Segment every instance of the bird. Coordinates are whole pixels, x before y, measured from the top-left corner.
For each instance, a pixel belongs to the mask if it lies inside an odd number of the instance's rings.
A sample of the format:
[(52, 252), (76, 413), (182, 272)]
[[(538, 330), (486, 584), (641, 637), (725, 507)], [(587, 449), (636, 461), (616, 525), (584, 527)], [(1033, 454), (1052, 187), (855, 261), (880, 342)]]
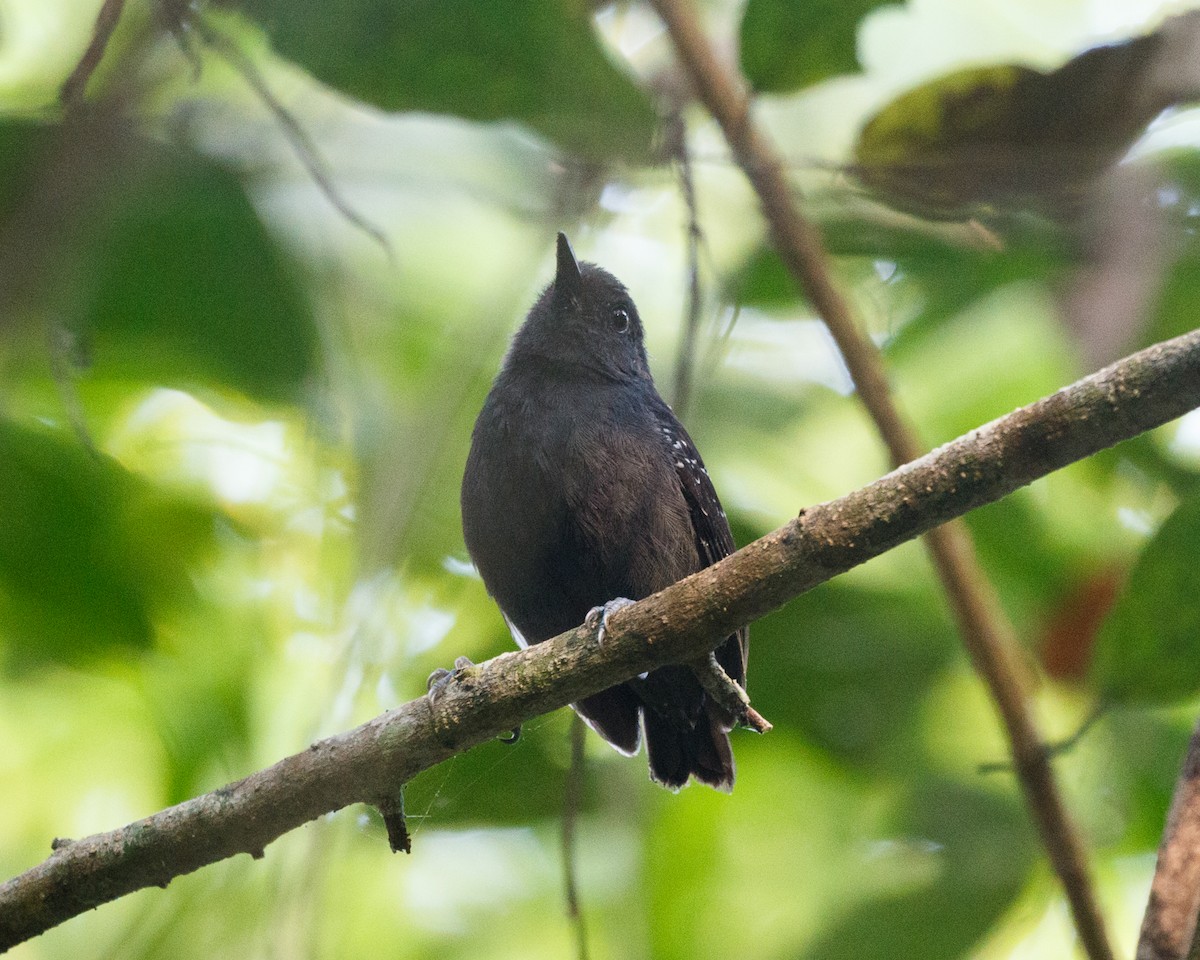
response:
[[(656, 389), (648, 363), (641, 317), (625, 285), (598, 265), (577, 261), (566, 235), (558, 233), (555, 279), (541, 293), (514, 337), (475, 423), (461, 489), (462, 533), (472, 561), (520, 647), (540, 643), (599, 615), (601, 623), (616, 606), (646, 597), (734, 552), (735, 546), (729, 523), (702, 459), (689, 434)], [(735, 717), (710, 697), (689, 665), (664, 666), (571, 704), (593, 730), (622, 754), (635, 755), (644, 737), (651, 780), (676, 791), (693, 779), (731, 792), (736, 772), (729, 735)], [(744, 628), (724, 639), (713, 653), (728, 677), (744, 688), (749, 634)]]

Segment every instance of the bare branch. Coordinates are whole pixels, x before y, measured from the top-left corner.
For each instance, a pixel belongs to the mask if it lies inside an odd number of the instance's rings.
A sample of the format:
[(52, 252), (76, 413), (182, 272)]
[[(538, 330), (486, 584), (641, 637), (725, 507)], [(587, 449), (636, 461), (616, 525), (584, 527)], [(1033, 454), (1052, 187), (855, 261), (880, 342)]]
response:
[(578, 885), (577, 828), (585, 778), (585, 751), (586, 725), (580, 714), (574, 714), (570, 728), (571, 760), (565, 783), (562, 831), (562, 846), (564, 893), (566, 912), (574, 933), (578, 960), (589, 960), (589, 950), (586, 923), (581, 907)]
[(1190, 740), (1180, 776), (1177, 782), (1162, 841), (1159, 849), (1156, 869), (1136, 952), (1136, 960), (1184, 960), (1192, 954), (1200, 907), (1200, 724)]
[(666, 122), (672, 156), (678, 168), (679, 186), (687, 215), (686, 234), (687, 269), (687, 290), (685, 314), (675, 368), (673, 405), (678, 415), (684, 417), (691, 401), (695, 366), (696, 344), (702, 301), (699, 272), (699, 258), (702, 235), (698, 215), (692, 163), (682, 105), (673, 109)]
[(60, 89), (59, 101), (69, 108), (76, 106), (83, 100), (88, 82), (102, 60), (125, 6), (125, 0), (104, 0), (95, 24), (92, 38), (84, 53)]
[(602, 649), (592, 631), (581, 627), (524, 650), (506, 653), (462, 673), (441, 691), (434, 705), (425, 696), (311, 747), (245, 779), (112, 832), (60, 844), (45, 862), (0, 886), (0, 951), (95, 907), (147, 886), (165, 886), (171, 879), (242, 852), (260, 857), (269, 842), (312, 819), (351, 804), (391, 796), (415, 774), (531, 719), (665, 664), (693, 661), (733, 631), (845, 571), (1072, 462), (1180, 416), (1200, 404), (1200, 330), (1143, 351), (969, 434), (853, 493), (805, 510), (789, 523), (716, 564), (612, 616)]
[[(757, 193), (777, 249), (787, 269), (821, 316), (838, 346), (860, 396), (888, 448), (894, 465), (919, 457), (923, 447), (893, 401), (880, 355), (868, 338), (861, 333), (850, 305), (835, 286), (818, 230), (798, 211), (778, 152), (753, 121), (744, 81), (721, 63), (687, 0), (650, 0), (672, 37), (677, 54), (700, 98), (718, 122), (738, 162)], [(1026, 701), (1023, 681), (1024, 669), (1013, 630), (977, 560), (972, 541), (962, 524), (951, 524), (932, 532), (925, 542), (943, 585), (965, 646), (976, 669), (987, 684), (1006, 729), (1017, 774), (1053, 867), (1063, 883), (1080, 937), (1091, 960), (1112, 960), (1112, 951), (1088, 873), (1086, 852), (1066, 810)]]
[(339, 191), (310, 136), (295, 117), (274, 94), (254, 62), (239, 45), (202, 16), (197, 16), (190, 22), (205, 44), (214, 50), (252, 89), (275, 119), (296, 156), (320, 192), (346, 221), (374, 240), (384, 251), (390, 260), (394, 261), (394, 252), (385, 233), (351, 206)]

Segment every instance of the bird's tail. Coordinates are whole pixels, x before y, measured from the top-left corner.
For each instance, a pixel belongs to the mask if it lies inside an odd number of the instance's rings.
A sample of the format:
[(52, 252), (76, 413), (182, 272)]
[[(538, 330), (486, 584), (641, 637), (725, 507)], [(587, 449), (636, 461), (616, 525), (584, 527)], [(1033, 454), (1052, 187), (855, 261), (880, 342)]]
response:
[(651, 779), (673, 790), (678, 790), (686, 784), (690, 776), (719, 790), (731, 793), (735, 778), (735, 765), (726, 723), (717, 717), (711, 702), (692, 726), (679, 725), (648, 706), (643, 708), (643, 720)]

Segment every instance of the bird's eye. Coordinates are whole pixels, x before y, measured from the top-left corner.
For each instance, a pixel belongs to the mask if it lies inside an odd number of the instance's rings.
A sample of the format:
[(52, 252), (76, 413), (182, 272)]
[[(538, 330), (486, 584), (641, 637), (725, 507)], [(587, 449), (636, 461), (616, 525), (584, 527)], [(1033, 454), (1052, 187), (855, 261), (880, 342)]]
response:
[(615, 329), (620, 333), (624, 333), (629, 329), (630, 323), (630, 317), (628, 312), (625, 308), (617, 307), (612, 312), (612, 321)]

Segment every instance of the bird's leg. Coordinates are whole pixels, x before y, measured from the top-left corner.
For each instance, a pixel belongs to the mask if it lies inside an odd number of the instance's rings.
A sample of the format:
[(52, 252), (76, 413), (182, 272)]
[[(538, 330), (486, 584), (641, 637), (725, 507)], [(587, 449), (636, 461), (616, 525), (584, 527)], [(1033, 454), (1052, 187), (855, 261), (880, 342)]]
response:
[[(477, 666), (470, 659), (464, 656), (460, 656), (455, 659), (454, 670), (448, 670), (444, 668), (435, 669), (429, 676), (427, 682), (427, 697), (431, 703), (435, 704), (445, 692), (449, 684), (461, 678), (464, 672)], [(497, 737), (502, 742), (508, 744), (516, 743), (519, 739), (521, 734), (521, 726), (517, 725), (508, 735)]]
[(449, 683), (461, 677), (463, 671), (473, 668), (475, 664), (468, 657), (460, 656), (454, 660), (454, 669), (437, 668), (429, 676), (427, 682), (427, 695), (430, 701), (435, 703), (444, 694)]
[(585, 626), (596, 631), (597, 643), (602, 644), (605, 638), (608, 618), (619, 610), (632, 605), (635, 601), (622, 597), (617, 597), (600, 606), (593, 607), (588, 613), (584, 622)]
[(768, 721), (751, 706), (749, 698), (742, 686), (732, 679), (716, 659), (715, 654), (711, 653), (706, 657), (691, 663), (692, 670), (708, 695), (723, 709), (733, 717), (738, 726), (746, 727), (760, 733), (764, 733), (772, 729), (772, 724)]

